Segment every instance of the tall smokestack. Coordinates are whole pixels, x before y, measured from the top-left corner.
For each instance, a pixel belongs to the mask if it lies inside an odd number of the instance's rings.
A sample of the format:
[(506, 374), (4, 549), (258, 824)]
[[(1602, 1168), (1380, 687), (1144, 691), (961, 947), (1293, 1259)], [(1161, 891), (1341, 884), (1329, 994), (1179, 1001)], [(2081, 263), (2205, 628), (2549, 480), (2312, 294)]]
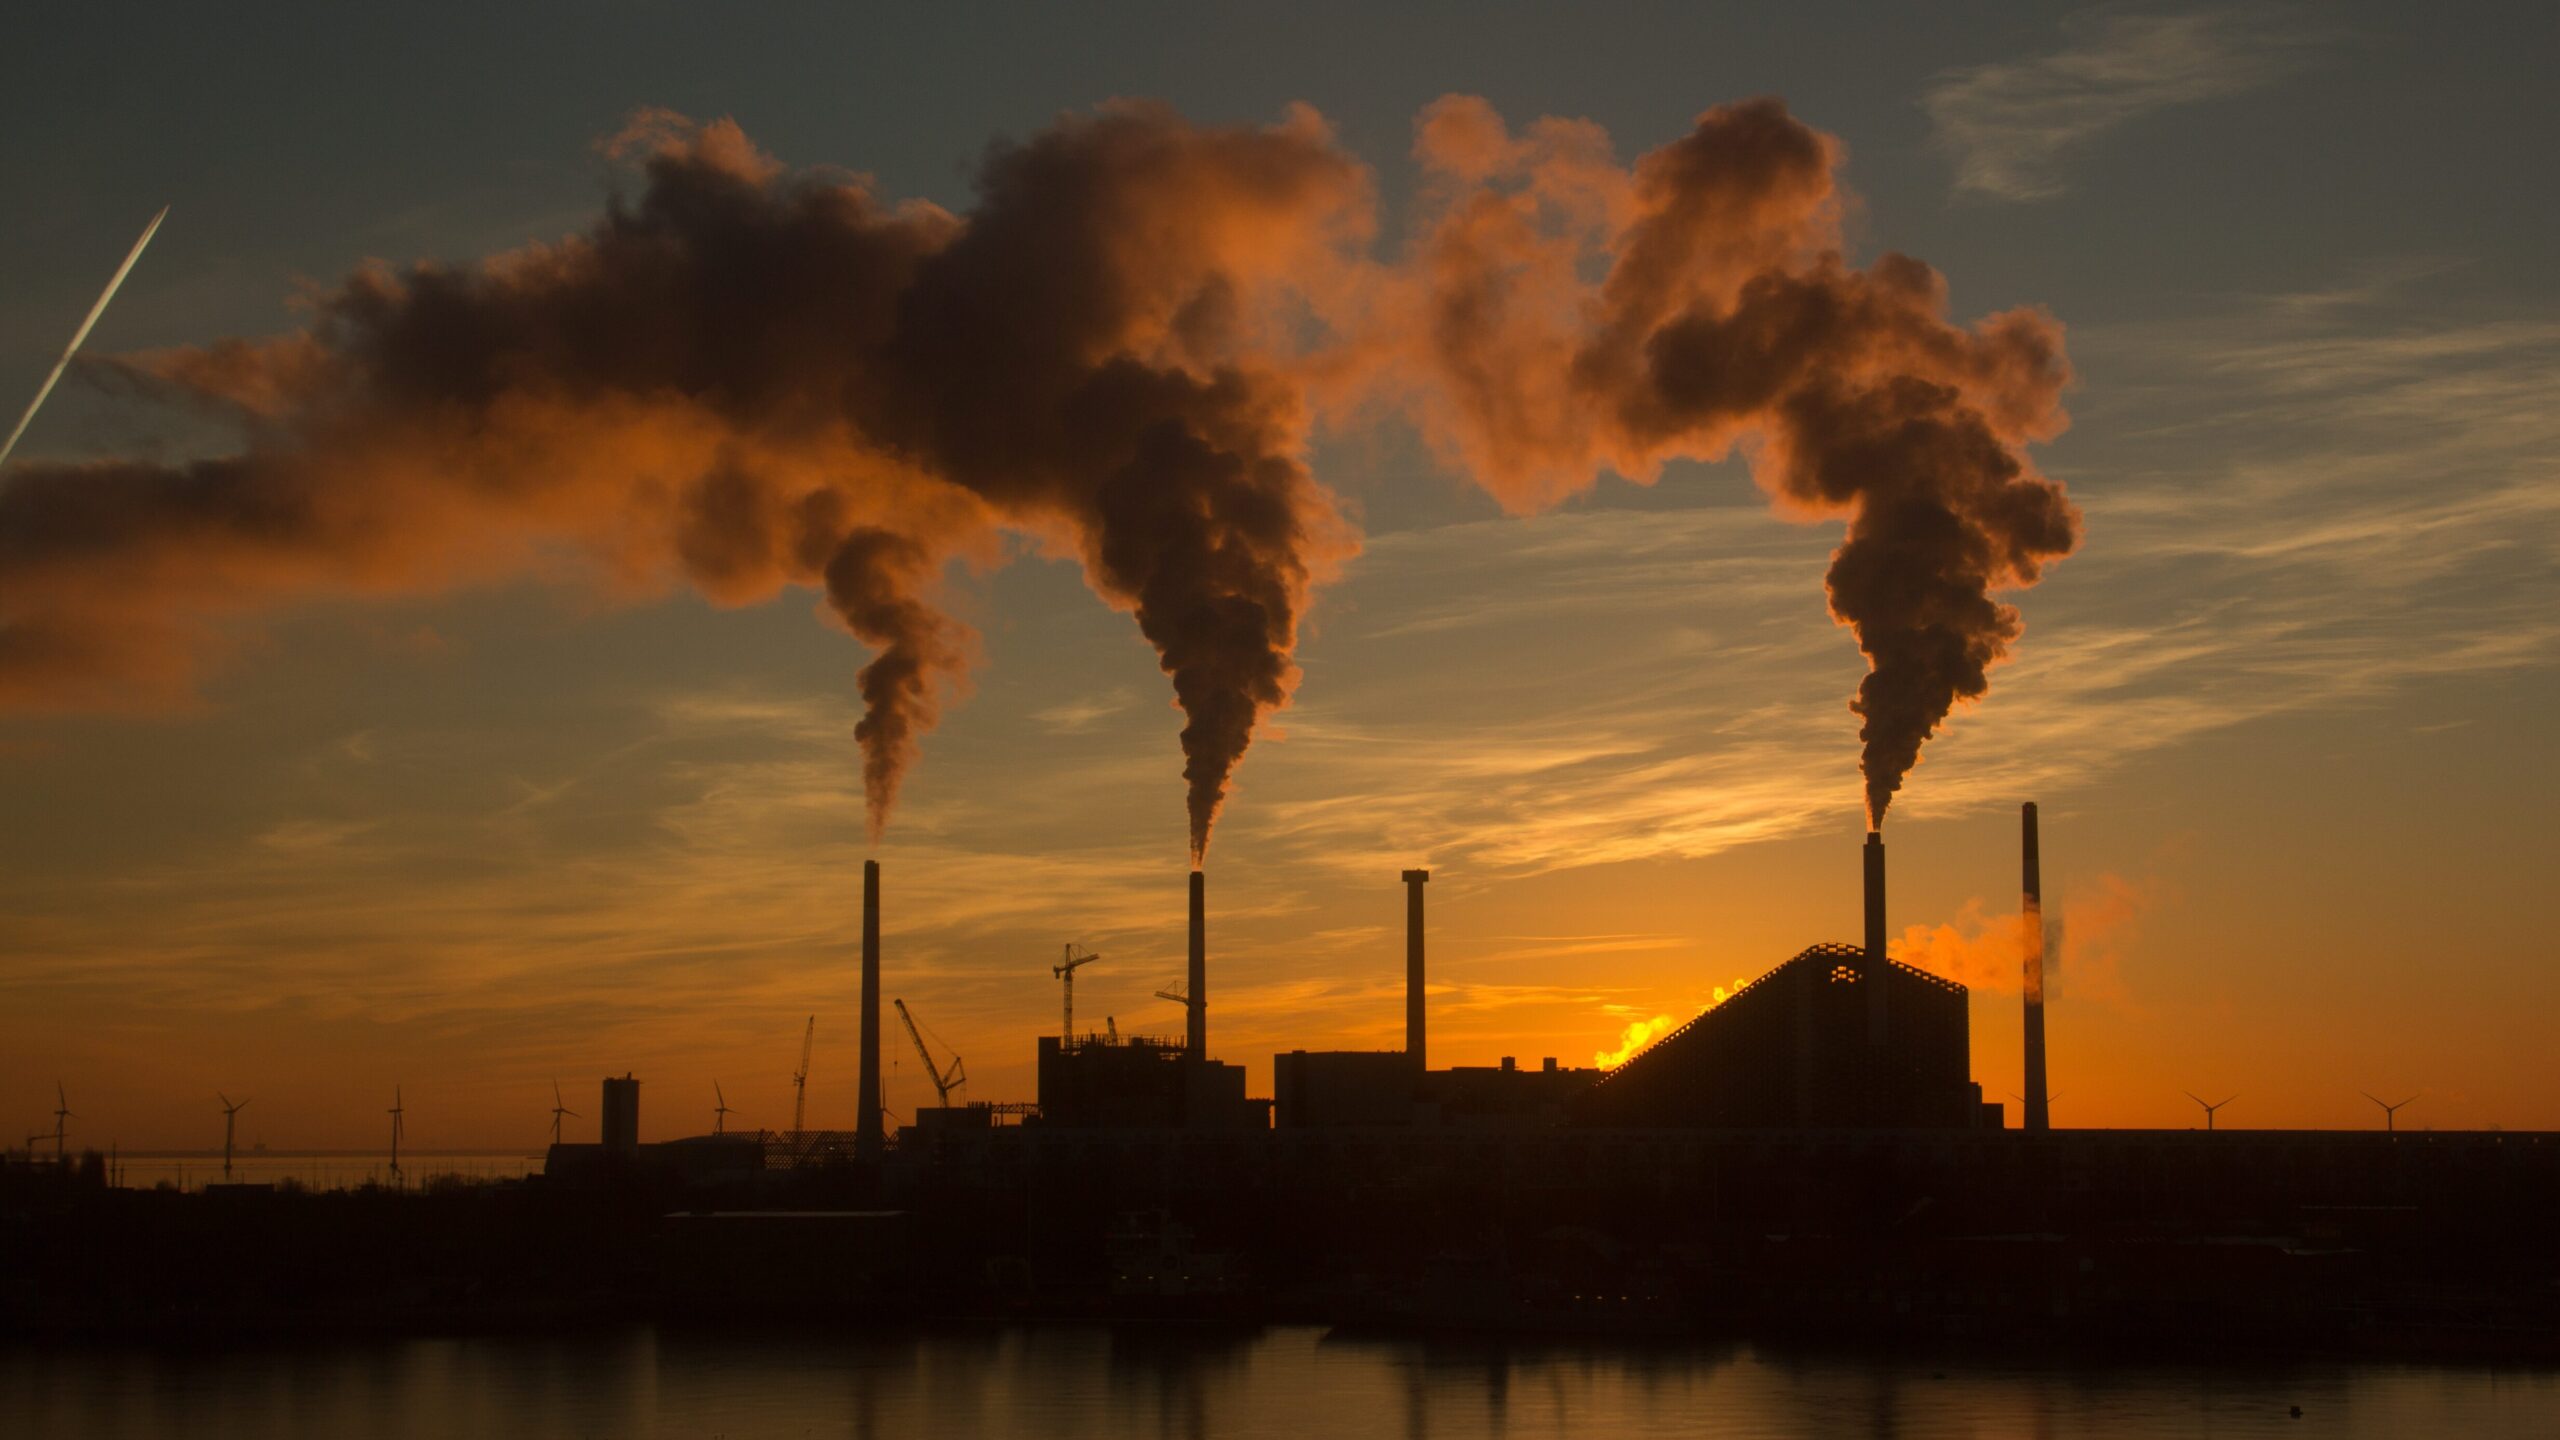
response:
[(858, 1158), (875, 1159), (883, 1147), (879, 1054), (879, 994), (880, 986), (879, 863), (865, 861), (862, 924), (862, 961), (859, 1022), (859, 1069), (856, 1149)]
[(1885, 854), (1879, 831), (1869, 831), (1864, 848), (1864, 929), (1865, 969), (1868, 986), (1868, 1023), (1870, 1044), (1882, 1045), (1886, 1037), (1888, 976), (1889, 966), (1886, 951), (1886, 901)]
[(2024, 1129), (2037, 1133), (2049, 1129), (2048, 1088), (2046, 1065), (2044, 987), (2045, 938), (2041, 914), (2041, 881), (2037, 807), (2032, 801), (2022, 805), (2022, 856), (2023, 922), (2026, 930), (2023, 980), (2024, 1026)]
[(1189, 916), (1187, 993), (1189, 997), (1186, 1054), (1196, 1062), (1207, 1059), (1205, 903), (1204, 874), (1196, 868), (1189, 872)]
[(1409, 1065), (1418, 1076), (1427, 1072), (1426, 1044), (1425, 969), (1425, 887), (1431, 877), (1428, 869), (1407, 869), (1400, 875), (1407, 888), (1407, 942), (1406, 1051)]

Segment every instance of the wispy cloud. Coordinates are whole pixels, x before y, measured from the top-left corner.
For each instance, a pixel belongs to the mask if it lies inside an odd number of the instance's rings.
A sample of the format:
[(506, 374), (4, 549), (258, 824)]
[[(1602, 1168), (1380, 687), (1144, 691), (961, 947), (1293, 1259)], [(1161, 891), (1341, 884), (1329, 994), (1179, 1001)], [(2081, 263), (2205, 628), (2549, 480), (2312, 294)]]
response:
[(2061, 167), (2070, 153), (2153, 112), (2234, 95), (2272, 83), (2312, 62), (2333, 40), (2297, 13), (2267, 7), (2181, 14), (2136, 15), (2106, 10), (2086, 12), (2063, 21), (2064, 46), (2048, 53), (1954, 70), (1938, 76), (1921, 100), (1939, 143), (1957, 158), (1956, 190), (2008, 201), (2044, 200), (2068, 189)]
[[(2278, 715), (2374, 705), (2443, 678), (2544, 666), (2560, 658), (2560, 457), (2560, 320), (2511, 313), (2475, 318), (2411, 288), (2443, 266), (2320, 296), (2216, 297), (2190, 318), (2078, 331), (2074, 347), (2093, 375), (2080, 424), (2055, 461), (2090, 514), (2090, 546), (2021, 600), (2030, 631), (1984, 703), (1957, 714), (1906, 800), (1911, 816), (1951, 816), (2095, 777), (2218, 730)], [(1421, 849), (1480, 873), (1521, 874), (1661, 856), (1694, 856), (1837, 825), (1854, 779), (1854, 650), (1821, 613), (1816, 580), (1831, 527), (1796, 527), (1737, 509), (1593, 511), (1379, 537), (1346, 588), (1360, 613), (1342, 627), (1374, 659), (1355, 673), (1328, 670), (1291, 721), (1289, 743), (1256, 755), (1272, 795), (1239, 813), (1239, 828), (1311, 865), (1370, 875)]]
[(1085, 732), (1093, 728), (1099, 721), (1126, 711), (1137, 701), (1135, 695), (1126, 688), (1116, 688), (1103, 693), (1081, 697), (1033, 712), (1030, 718), (1053, 733), (1068, 734)]

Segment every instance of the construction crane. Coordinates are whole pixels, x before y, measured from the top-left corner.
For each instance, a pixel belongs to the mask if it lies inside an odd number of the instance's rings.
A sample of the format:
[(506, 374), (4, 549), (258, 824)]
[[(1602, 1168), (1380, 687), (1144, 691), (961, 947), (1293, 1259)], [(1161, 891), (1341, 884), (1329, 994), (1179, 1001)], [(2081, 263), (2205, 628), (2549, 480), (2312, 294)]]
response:
[(1053, 967), (1053, 974), (1063, 981), (1063, 1002), (1061, 1040), (1062, 1049), (1071, 1044), (1073, 1039), (1072, 1012), (1072, 978), (1075, 970), (1103, 957), (1095, 953), (1078, 954), (1076, 945), (1070, 941), (1064, 947), (1064, 955), (1061, 963)]
[(1184, 994), (1172, 989), (1164, 989), (1156, 992), (1156, 997), (1179, 1004), (1188, 1012), (1193, 1006), (1192, 1000)]
[(806, 1084), (810, 1071), (814, 1033), (815, 1016), (811, 1015), (808, 1020), (804, 1036), (803, 1053), (793, 1079), (795, 1091), (793, 1138), (795, 1145), (799, 1143), (805, 1131), (805, 1114)]
[(951, 1091), (967, 1083), (962, 1058), (955, 1049), (952, 1064), (946, 1071), (937, 1065), (916, 1022), (902, 1000), (893, 998), (892, 1002), (907, 1030), (924, 1065), (929, 1079), (936, 1089), (940, 1106), (947, 1108), (951, 1105)]

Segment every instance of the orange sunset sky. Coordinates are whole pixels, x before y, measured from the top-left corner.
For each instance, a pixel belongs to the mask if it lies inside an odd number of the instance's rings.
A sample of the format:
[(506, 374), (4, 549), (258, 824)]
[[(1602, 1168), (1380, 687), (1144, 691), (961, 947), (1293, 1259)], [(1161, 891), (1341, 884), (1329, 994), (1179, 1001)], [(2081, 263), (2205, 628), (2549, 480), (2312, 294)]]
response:
[[(1607, 232), (1647, 204), (1642, 156), (1682, 141), (1708, 108), (1773, 95), (1819, 147), (1821, 187), (1765, 254), (1692, 263), (1809, 273), (1823, 245), (1863, 275), (1898, 251), (1943, 275), (1948, 335), (2020, 309), (2068, 353), (2067, 429), (2009, 350), (1932, 370), (2018, 456), (2079, 507), (2078, 548), (1995, 587), (2025, 631), (1925, 748), (1886, 819), (1898, 953), (1973, 984), (1973, 1066), (1988, 1099), (2018, 1090), (2017, 803), (2042, 807), (2047, 907), (2061, 916), (2049, 1019), (2058, 1126), (2199, 1124), (2186, 1092), (2238, 1095), (2223, 1125), (2356, 1127), (2412, 1092), (2404, 1126), (2560, 1128), (2551, 825), (2560, 685), (2560, 296), (2547, 263), (2560, 197), (2515, 173), (2517, 137), (2551, 134), (2548, 18), (2483, 16), (2457, 36), (2402, 6), (1916, 14), (1327, 7), (1283, 14), (959, 10), (892, 19), (824, 7), (569, 6), (412, 36), (342, 7), (169, 17), (135, 52), (110, 5), (0, 62), (8, 133), (52, 137), (0, 156), (0, 406), (31, 396), (125, 246), (163, 203), (172, 214), (0, 478), (0, 1120), (47, 1132), (60, 1082), (74, 1146), (218, 1147), (221, 1092), (255, 1097), (242, 1136), (280, 1148), (370, 1146), (398, 1084), (418, 1148), (539, 1144), (556, 1078), (585, 1111), (601, 1074), (637, 1073), (649, 1138), (708, 1131), (715, 1080), (744, 1125), (786, 1126), (803, 1023), (817, 1015), (811, 1124), (851, 1125), (860, 861), (883, 862), (887, 995), (966, 1057), (971, 1099), (1032, 1099), (1033, 1037), (1056, 1029), (1060, 945), (1102, 952), (1077, 978), (1078, 1020), (1176, 1034), (1189, 828), (1175, 689), (1066, 500), (963, 497), (927, 474), (929, 448), (697, 425), (699, 395), (461, 422), (432, 365), (326, 396), (400, 394), (405, 429), (236, 388), (295, 385), (351, 274), (538, 275), (648, 189), (664, 134), (770, 194), (866, 181), (882, 234), (929, 254), (1021, 213), (1033, 239), (1092, 228), (1153, 285), (1211, 246), (1223, 266), (1123, 338), (1169, 370), (1251, 357), (1254, 436), (1342, 526), (1309, 542), (1290, 703), (1259, 718), (1209, 845), (1212, 1049), (1267, 1095), (1274, 1051), (1402, 1044), (1402, 868), (1430, 867), (1432, 1062), (1589, 1065), (1819, 940), (1858, 939), (1861, 648), (1826, 608), (1825, 573), (1854, 505), (1786, 499), (1776, 421), (1647, 451), (1620, 412), (1528, 415), (1563, 371), (1524, 361), (1491, 414), (1459, 417), (1417, 336), (1429, 238), (1467, 185), (1545, 186), (1553, 222)], [(867, 835), (862, 670), (882, 649), (811, 566), (719, 567), (643, 532), (741, 447), (931, 537), (892, 577), (948, 623), (913, 692), (931, 707), (880, 839)], [(1167, 134), (1260, 136), (1236, 200), (1216, 141), (1182, 193), (1204, 239), (1007, 197), (1003, 156), (1091, 135), (1134, 96)], [(291, 452), (320, 509), (380, 507), (386, 534), (233, 567), (184, 525), (126, 544), (84, 505), (187, 511), (210, 462)], [(1520, 292), (1568, 331), (1600, 312), (1606, 239)], [(577, 517), (518, 534), (477, 496), (575, 471)], [(1082, 264), (1063, 240), (984, 261), (989, 292)], [(1503, 161), (1428, 129), (1448, 116), (1499, 116)], [(892, 1021), (888, 1105), (904, 1113), (927, 1087)], [(736, 364), (809, 371), (751, 327)], [(1551, 440), (1573, 484), (1505, 472)]]

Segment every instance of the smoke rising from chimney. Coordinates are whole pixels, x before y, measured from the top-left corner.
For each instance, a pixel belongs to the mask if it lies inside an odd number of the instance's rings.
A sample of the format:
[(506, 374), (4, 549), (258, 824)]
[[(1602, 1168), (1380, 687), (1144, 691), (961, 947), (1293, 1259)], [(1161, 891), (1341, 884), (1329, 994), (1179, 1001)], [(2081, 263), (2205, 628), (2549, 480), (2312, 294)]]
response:
[(1538, 510), (1591, 487), (1604, 469), (1649, 484), (1671, 458), (1718, 460), (1741, 446), (1759, 483), (1792, 515), (1848, 517), (1827, 578), (1831, 611), (1871, 660), (1858, 694), (1868, 817), (1874, 827), (1954, 701), (1980, 697), (2022, 625), (1992, 591), (2028, 585), (2078, 543), (2078, 513), (2022, 452), (2066, 424), (2058, 399), (2069, 377), (2057, 321), (2037, 310), (2011, 310), (1963, 330), (1947, 321), (1944, 281), (1924, 263), (1894, 253), (1854, 270), (1840, 256), (1839, 146), (1765, 98), (1709, 109), (1686, 136), (1619, 169), (1598, 127), (1546, 119), (1516, 138), (1483, 100), (1451, 96), (1425, 112), (1417, 146), (1435, 205), (1402, 294), (1402, 346), (1383, 346), (1372, 358), (1396, 372), (1430, 439), (1515, 513)]
[(1688, 136), (1621, 168), (1590, 123), (1544, 120), (1515, 137), (1483, 101), (1452, 96), (1422, 117), (1427, 220), (1404, 259), (1374, 260), (1371, 178), (1308, 109), (1266, 128), (1195, 126), (1158, 104), (1118, 101), (987, 152), (969, 213), (881, 201), (861, 178), (784, 168), (732, 124), (644, 112), (609, 147), (641, 180), (584, 233), (467, 264), (364, 268), (318, 299), (299, 332), (123, 358), (124, 377), (232, 416), (246, 436), (241, 453), (194, 462), (21, 466), (0, 489), (0, 708), (99, 709), (178, 705), (257, 617), (308, 598), (420, 595), (535, 576), (635, 600), (681, 585), (730, 606), (805, 587), (875, 653), (860, 674), (865, 791), (875, 836), (976, 642), (938, 603), (951, 566), (1000, 564), (1009, 533), (1078, 559), (1093, 591), (1137, 621), (1181, 707), (1190, 850), (1196, 865), (1260, 721), (1293, 695), (1297, 636), (1313, 592), (1358, 550), (1356, 532), (1302, 460), (1318, 403), (1348, 413), (1383, 400), (1516, 513), (1552, 506), (1612, 471), (1650, 481), (1666, 460), (1743, 453), (1789, 513), (1848, 518), (1829, 576), (1831, 609), (1871, 658), (1860, 695), (1870, 820), (1878, 822), (1926, 738), (2018, 637), (2017, 612), (1994, 599), (2076, 544), (2077, 513), (2022, 452), (2062, 428), (2060, 326), (2033, 310), (1954, 327), (1935, 271), (1894, 254), (1854, 270), (1839, 257), (1838, 146), (1765, 99), (1708, 111)]
[(180, 467), (125, 463), (23, 469), (0, 500), (0, 704), (147, 707), (184, 699), (238, 617), (314, 595), (420, 594), (527, 574), (578, 573), (608, 594), (646, 593), (681, 579), (720, 603), (751, 603), (806, 584), (877, 654), (862, 673), (865, 787), (875, 834), (972, 645), (932, 601), (938, 576), (955, 556), (994, 557), (996, 526), (1032, 533), (1079, 553), (1094, 589), (1138, 618), (1184, 708), (1191, 848), (1197, 855), (1258, 719), (1289, 698), (1296, 631), (1311, 587), (1356, 548), (1350, 529), (1298, 459), (1307, 417), (1270, 337), (1289, 291), (1332, 268), (1320, 252), (1366, 237), (1368, 179), (1306, 111), (1271, 129), (1200, 129), (1158, 106), (1122, 103), (989, 153), (974, 214), (881, 204), (858, 179), (786, 172), (731, 124), (645, 113), (613, 146), (641, 163), (646, 185), (583, 234), (460, 267), (367, 268), (322, 298), (303, 332), (127, 359), (129, 376), (233, 414), (250, 436), (244, 454)]

